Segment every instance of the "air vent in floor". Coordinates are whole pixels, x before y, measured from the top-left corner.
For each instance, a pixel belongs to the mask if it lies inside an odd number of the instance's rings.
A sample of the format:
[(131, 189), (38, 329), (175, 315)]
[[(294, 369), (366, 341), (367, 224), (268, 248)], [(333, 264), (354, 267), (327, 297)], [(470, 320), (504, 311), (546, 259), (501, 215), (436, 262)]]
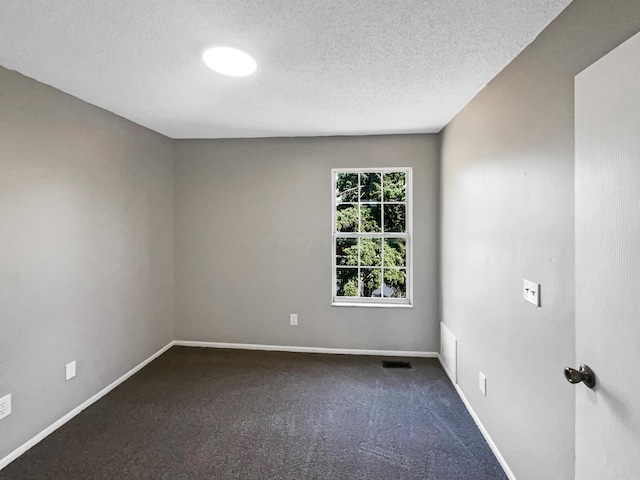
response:
[(412, 368), (411, 363), (408, 361), (391, 361), (383, 360), (382, 363), (383, 368), (393, 368), (410, 369)]

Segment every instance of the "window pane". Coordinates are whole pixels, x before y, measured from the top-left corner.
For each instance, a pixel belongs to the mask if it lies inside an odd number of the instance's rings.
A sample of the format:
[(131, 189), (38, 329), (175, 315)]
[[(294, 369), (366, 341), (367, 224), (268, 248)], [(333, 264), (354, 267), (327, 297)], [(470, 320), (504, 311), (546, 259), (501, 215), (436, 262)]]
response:
[(384, 202), (406, 202), (406, 181), (404, 172), (393, 172), (391, 173), (385, 173), (383, 178), (384, 192)]
[(414, 288), (408, 284), (412, 244), (409, 215), (411, 211), (410, 199), (411, 168), (404, 171), (374, 167), (370, 169), (334, 169), (333, 215), (336, 219), (333, 233), (334, 263), (334, 278), (333, 293), (338, 303), (365, 303), (369, 305), (394, 303), (399, 304), (410, 304), (409, 292)]
[(369, 205), (361, 204), (360, 208), (361, 213), (360, 224), (360, 232), (382, 232), (381, 219), (381, 204), (373, 204)]
[(337, 203), (348, 202), (358, 202), (358, 173), (338, 173), (336, 180), (336, 195)]
[(402, 204), (384, 204), (384, 232), (406, 232), (406, 205)]
[(386, 297), (397, 298), (406, 298), (406, 269), (389, 268), (384, 269), (384, 282), (385, 288), (384, 292)]
[(370, 201), (377, 202), (381, 202), (381, 175), (378, 173), (360, 173), (360, 200), (364, 202)]
[(358, 225), (358, 204), (341, 204), (337, 206), (336, 215), (336, 232), (356, 232)]
[(360, 295), (363, 297), (373, 297), (376, 292), (379, 296), (381, 284), (381, 269), (361, 268), (360, 271), (360, 287), (361, 285)]
[(358, 268), (337, 268), (336, 275), (336, 295), (344, 297), (358, 297)]
[(389, 238), (384, 240), (384, 266), (395, 267), (406, 267), (406, 240), (402, 238)]
[(382, 239), (378, 238), (360, 238), (360, 265), (368, 267), (371, 266), (381, 266), (381, 255)]
[(336, 238), (336, 265), (358, 266), (358, 240), (353, 238)]

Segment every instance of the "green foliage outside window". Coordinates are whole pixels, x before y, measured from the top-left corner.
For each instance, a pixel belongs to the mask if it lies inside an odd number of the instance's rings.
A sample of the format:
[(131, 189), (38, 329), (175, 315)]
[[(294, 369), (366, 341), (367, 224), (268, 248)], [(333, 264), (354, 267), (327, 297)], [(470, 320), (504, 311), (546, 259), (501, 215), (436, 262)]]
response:
[[(336, 180), (336, 233), (406, 233), (406, 176), (405, 172), (365, 173), (338, 173)], [(336, 241), (336, 267), (337, 295), (347, 297), (379, 297), (406, 298), (406, 286), (407, 248), (406, 239), (402, 237), (395, 238), (369, 237), (350, 238), (337, 236)]]

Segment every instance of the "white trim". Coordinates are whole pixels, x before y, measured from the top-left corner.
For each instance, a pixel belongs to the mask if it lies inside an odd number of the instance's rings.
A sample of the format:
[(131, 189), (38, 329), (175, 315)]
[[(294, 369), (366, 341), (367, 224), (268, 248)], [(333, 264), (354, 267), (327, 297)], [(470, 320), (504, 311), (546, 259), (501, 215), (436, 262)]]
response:
[[(364, 307), (387, 308), (414, 308), (414, 304), (404, 303), (377, 303), (369, 302), (371, 303), (361, 302), (336, 301), (331, 304), (331, 306), (346, 307)], [(344, 298), (349, 298), (348, 296)]]
[(342, 173), (355, 173), (378, 172), (391, 173), (399, 171), (411, 169), (413, 167), (348, 167), (344, 168), (342, 167), (338, 167), (331, 170)]
[(346, 304), (350, 306), (363, 306), (394, 307), (398, 306), (411, 307), (413, 306), (409, 299), (405, 298), (392, 298), (384, 297), (384, 303), (381, 302), (381, 298), (357, 297), (336, 297), (333, 302), (332, 305)]
[[(381, 263), (379, 267), (384, 272), (384, 238), (404, 238), (406, 242), (406, 264), (404, 268), (406, 279), (406, 297), (401, 303), (410, 308), (413, 304), (413, 266), (413, 196), (412, 167), (381, 167), (361, 168), (331, 168), (332, 224), (331, 228), (332, 236), (331, 244), (332, 284), (331, 290), (332, 294), (331, 306), (339, 306), (343, 301), (352, 307), (363, 306), (367, 303), (374, 303), (378, 306), (385, 306), (393, 300), (399, 299), (380, 298), (342, 297), (337, 297), (337, 282), (336, 247), (336, 238), (352, 238), (356, 239), (369, 238), (382, 238)], [(360, 173), (381, 173), (381, 196), (380, 201), (360, 201), (359, 194), (357, 202), (343, 202), (347, 204), (359, 205), (364, 204), (380, 204), (382, 209), (381, 214), (381, 226), (384, 231), (384, 204), (401, 204), (406, 206), (405, 215), (405, 232), (336, 232), (336, 213), (337, 209), (336, 196), (337, 176), (341, 173), (351, 173), (358, 174), (358, 190), (360, 186)], [(405, 202), (384, 202), (384, 174), (393, 172), (405, 172)], [(360, 283), (361, 267), (358, 263), (357, 269), (358, 273), (358, 283)], [(360, 225), (360, 210), (358, 210), (358, 225)], [(358, 240), (358, 257), (360, 257), (360, 244)], [(381, 282), (384, 289), (384, 274)]]
[[(509, 480), (517, 480), (513, 472), (512, 471), (485, 427), (467, 399), (459, 385), (452, 381), (453, 385), (468, 411), (491, 449), (499, 463), (503, 469)], [(438, 358), (445, 371), (451, 377), (448, 372), (440, 355), (438, 355)]]
[(0, 470), (1, 470), (28, 450), (37, 444), (49, 435), (79, 414), (79, 413), (93, 404), (147, 365), (152, 361), (164, 353), (176, 343), (172, 341), (164, 347), (158, 351), (100, 391), (59, 419), (0, 460)]
[(333, 354), (356, 355), (385, 356), (402, 357), (439, 358), (438, 352), (410, 351), (371, 350), (359, 349), (328, 348), (320, 347), (290, 346), (250, 344), (210, 342), (191, 341), (177, 340), (172, 343), (177, 346), (214, 348), (223, 349), (255, 350), (266, 351), (296, 352), (301, 353), (318, 353)]

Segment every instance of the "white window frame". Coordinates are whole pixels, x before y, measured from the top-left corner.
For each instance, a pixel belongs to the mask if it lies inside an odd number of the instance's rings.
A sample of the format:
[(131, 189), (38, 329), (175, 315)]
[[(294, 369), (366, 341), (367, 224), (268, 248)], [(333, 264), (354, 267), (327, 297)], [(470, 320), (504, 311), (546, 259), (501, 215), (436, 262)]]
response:
[[(331, 230), (332, 234), (331, 246), (332, 266), (332, 306), (365, 307), (382, 307), (413, 308), (413, 233), (412, 215), (413, 209), (412, 174), (412, 167), (372, 167), (370, 168), (334, 168), (331, 172), (332, 220)], [(339, 173), (379, 173), (404, 172), (406, 180), (406, 228), (404, 233), (397, 232), (383, 233), (337, 232), (336, 225), (337, 197), (336, 199), (337, 177)], [(341, 297), (337, 296), (336, 238), (404, 238), (406, 242), (406, 298), (399, 298), (377, 297), (373, 298), (361, 297)], [(384, 209), (383, 207), (381, 222), (384, 226)]]

